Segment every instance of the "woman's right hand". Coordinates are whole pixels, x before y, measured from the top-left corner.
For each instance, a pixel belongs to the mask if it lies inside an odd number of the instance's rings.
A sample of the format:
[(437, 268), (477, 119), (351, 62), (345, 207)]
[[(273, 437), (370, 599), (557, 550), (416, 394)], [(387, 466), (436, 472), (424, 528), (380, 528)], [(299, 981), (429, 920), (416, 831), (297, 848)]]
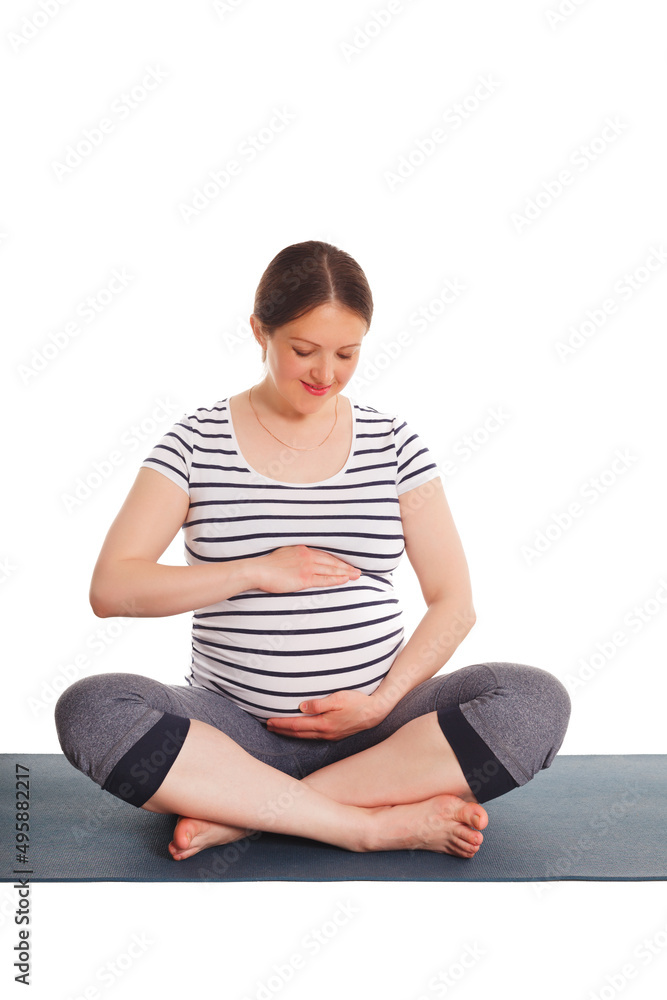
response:
[(299, 544), (279, 548), (270, 553), (252, 560), (256, 568), (259, 581), (255, 587), (270, 593), (281, 593), (321, 586), (333, 586), (361, 576), (361, 570), (326, 551)]

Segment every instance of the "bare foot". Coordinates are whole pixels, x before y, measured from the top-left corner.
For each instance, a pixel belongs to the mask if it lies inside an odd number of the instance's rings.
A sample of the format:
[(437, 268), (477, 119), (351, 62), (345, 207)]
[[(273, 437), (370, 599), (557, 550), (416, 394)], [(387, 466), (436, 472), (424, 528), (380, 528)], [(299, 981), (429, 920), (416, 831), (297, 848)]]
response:
[(206, 848), (229, 843), (243, 838), (254, 832), (253, 830), (186, 817), (179, 817), (174, 830), (173, 839), (167, 847), (175, 860), (183, 860)]
[[(421, 802), (391, 806), (352, 807), (367, 814), (371, 832), (360, 847), (355, 835), (354, 843), (344, 844), (351, 850), (369, 851), (409, 849), (423, 849), (465, 857), (473, 857), (484, 839), (480, 831), (488, 825), (488, 815), (481, 804), (465, 801), (452, 794), (444, 793)], [(206, 848), (226, 844), (243, 838), (256, 831), (194, 818), (179, 817), (169, 850), (175, 860), (184, 860)]]
[(488, 815), (483, 807), (475, 802), (468, 802), (452, 794), (444, 793), (418, 803), (388, 806), (376, 811), (371, 821), (371, 838), (364, 850), (424, 849), (469, 858), (474, 856), (484, 839), (480, 831), (488, 825)]

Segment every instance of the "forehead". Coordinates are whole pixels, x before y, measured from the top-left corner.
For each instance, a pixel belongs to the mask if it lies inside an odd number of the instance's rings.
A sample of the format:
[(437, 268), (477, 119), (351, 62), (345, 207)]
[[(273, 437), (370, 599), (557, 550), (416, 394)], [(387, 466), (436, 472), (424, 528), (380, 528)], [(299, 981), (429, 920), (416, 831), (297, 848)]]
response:
[[(304, 337), (293, 335), (288, 335), (288, 340), (295, 343), (310, 346), (327, 346), (327, 340), (325, 339), (324, 343), (303, 338)], [(341, 348), (352, 348), (361, 346), (361, 340), (358, 340), (351, 343), (341, 344), (334, 345)]]
[(319, 307), (281, 327), (280, 332), (287, 341), (314, 346), (323, 346), (352, 348), (360, 346), (366, 331), (366, 324), (362, 318), (349, 310), (332, 307)]

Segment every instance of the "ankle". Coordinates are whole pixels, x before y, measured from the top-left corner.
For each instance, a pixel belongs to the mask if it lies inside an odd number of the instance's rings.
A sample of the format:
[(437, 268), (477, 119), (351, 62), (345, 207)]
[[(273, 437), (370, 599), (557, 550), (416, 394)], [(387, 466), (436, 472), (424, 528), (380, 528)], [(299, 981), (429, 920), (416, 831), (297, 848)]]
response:
[(379, 838), (379, 828), (377, 814), (380, 810), (361, 807), (353, 807), (358, 813), (350, 841), (346, 846), (351, 850), (358, 852), (369, 852), (378, 850)]

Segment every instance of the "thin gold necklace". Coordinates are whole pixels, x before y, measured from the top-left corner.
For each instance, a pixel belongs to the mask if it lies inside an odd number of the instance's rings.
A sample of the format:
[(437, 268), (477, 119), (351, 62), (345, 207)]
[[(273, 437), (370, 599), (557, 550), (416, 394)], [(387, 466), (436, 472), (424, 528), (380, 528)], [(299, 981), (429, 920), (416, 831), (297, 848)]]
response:
[(272, 437), (287, 447), (294, 450), (302, 450), (306, 451), (311, 450), (315, 450), (325, 443), (325, 442), (331, 434), (336, 426), (337, 418), (338, 394), (336, 395), (335, 412), (335, 419), (332, 428), (322, 442), (318, 445), (311, 448), (300, 448), (290, 445), (278, 438), (262, 423), (251, 401), (252, 387), (249, 391), (249, 395), (248, 400), (253, 411), (258, 421), (262, 427), (270, 433)]

